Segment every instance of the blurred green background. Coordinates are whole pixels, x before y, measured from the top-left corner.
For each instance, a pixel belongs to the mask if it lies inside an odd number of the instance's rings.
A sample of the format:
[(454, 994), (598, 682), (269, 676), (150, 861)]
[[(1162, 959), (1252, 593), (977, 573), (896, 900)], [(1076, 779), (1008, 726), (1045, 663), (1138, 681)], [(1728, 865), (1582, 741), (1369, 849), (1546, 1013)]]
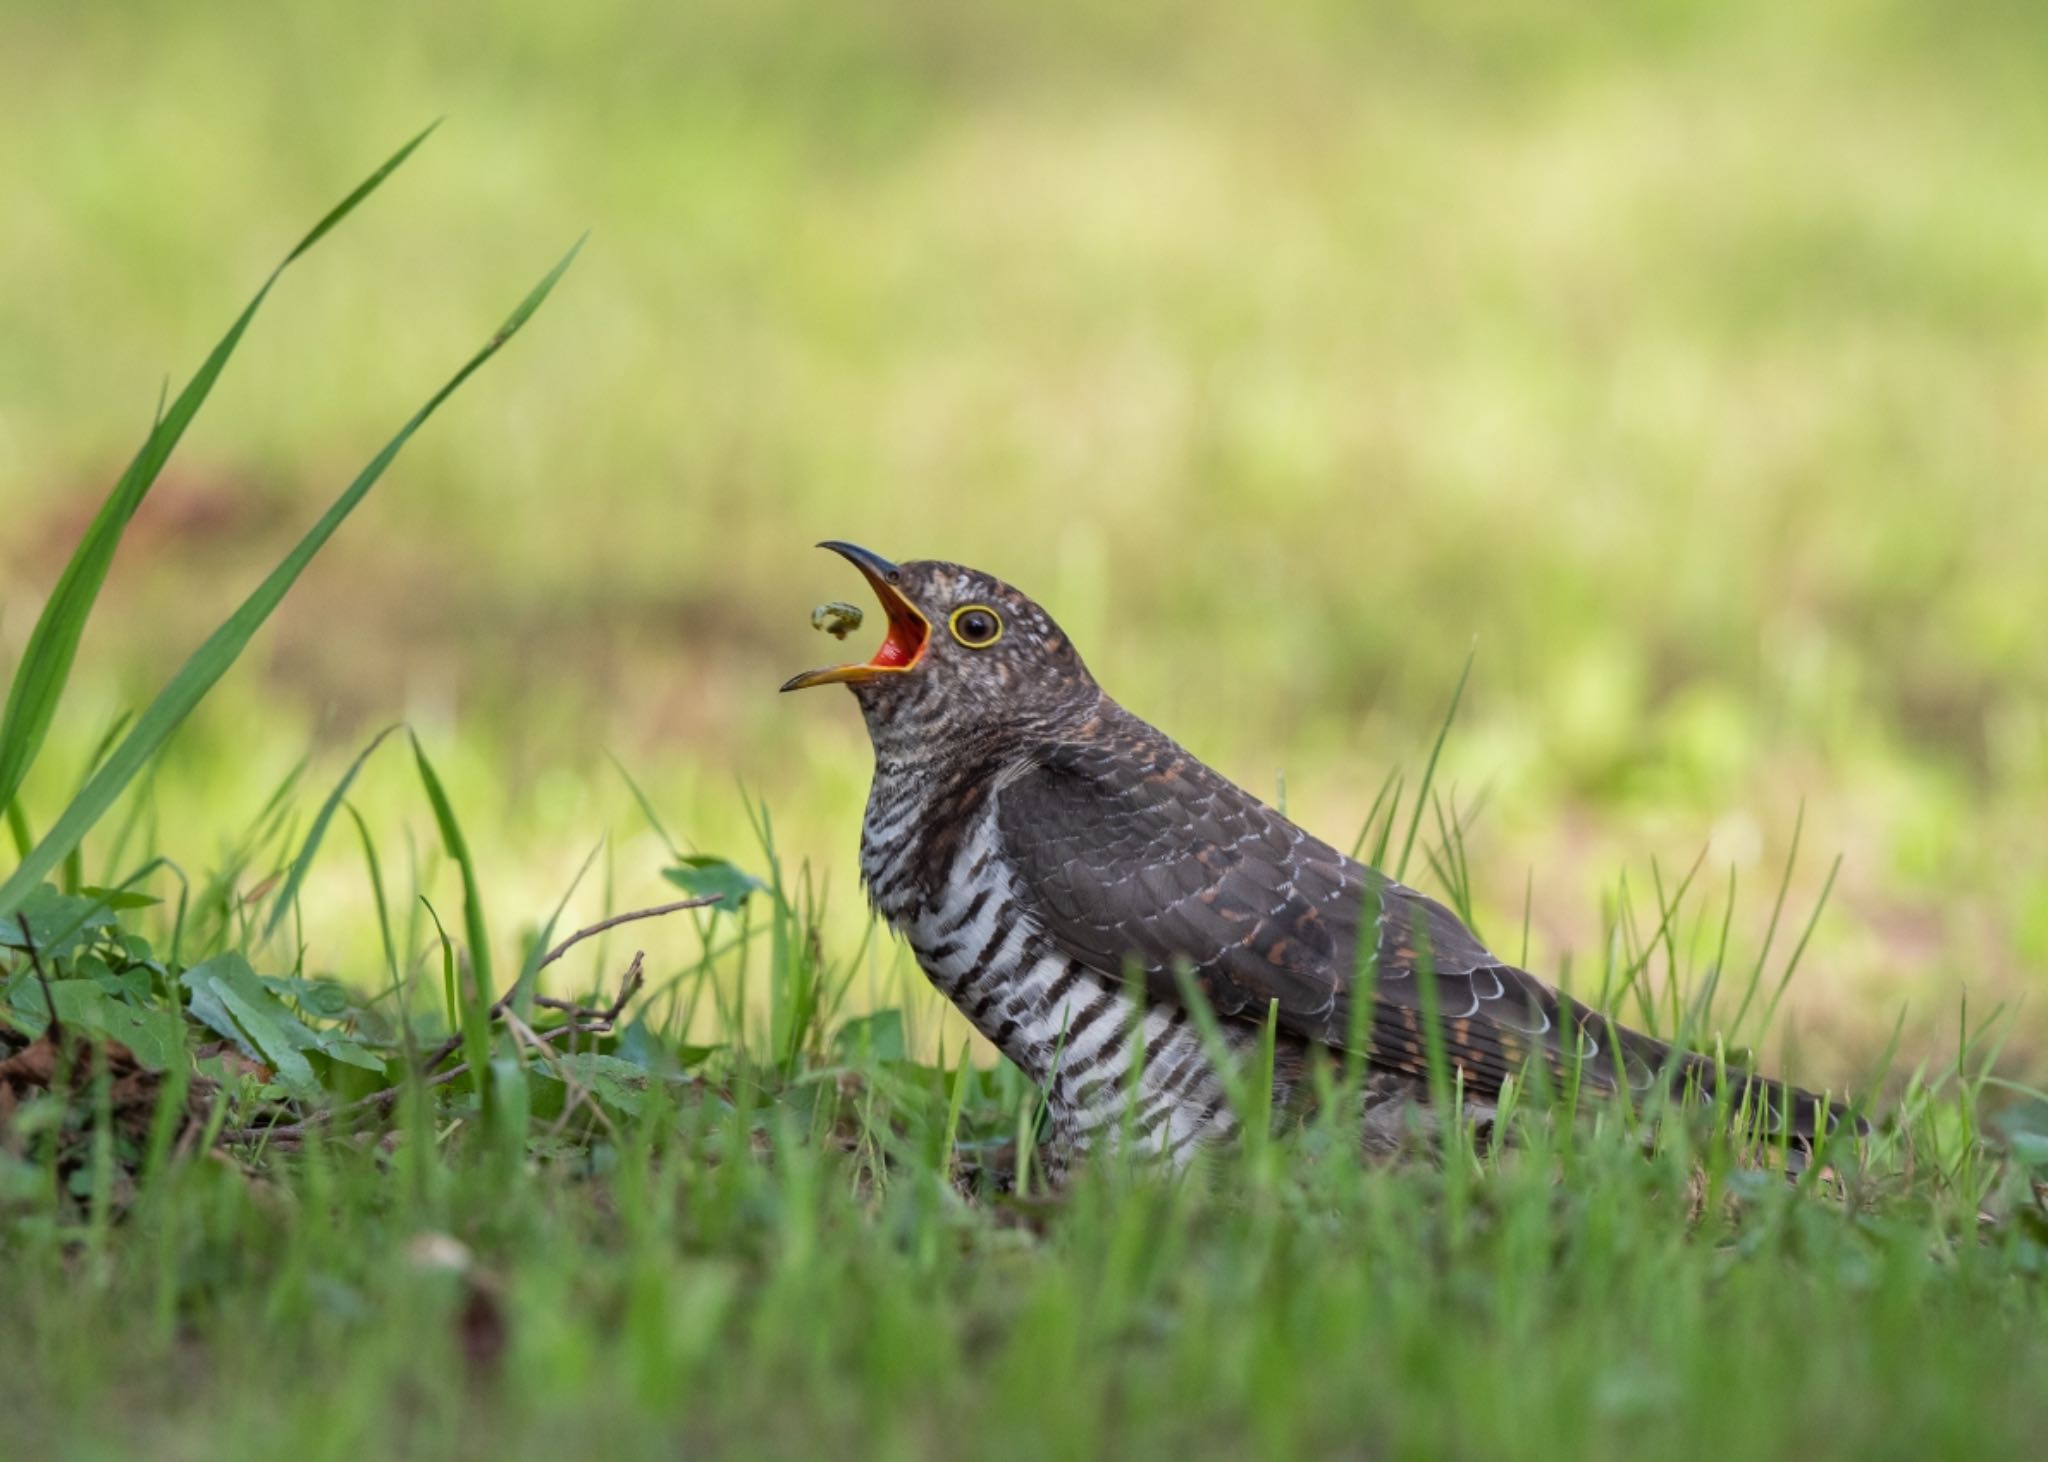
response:
[[(0, 665), (9, 664), (74, 538), (141, 435), (162, 380), (182, 381), (273, 261), (364, 170), (436, 114), (450, 123), (370, 207), (286, 280), (129, 535), (30, 809), (54, 807), (108, 718), (145, 695), (580, 230), (592, 242), (537, 325), (436, 419), (179, 743), (148, 796), (148, 836), (199, 870), (310, 747), (317, 790), (379, 725), (410, 720), (444, 765), (504, 926), (541, 920), (595, 841), (613, 836), (618, 904), (658, 901), (661, 854), (607, 756), (632, 768), (674, 829), (702, 848), (753, 858), (741, 788), (765, 798), (782, 848), (828, 875), (849, 936), (862, 920), (852, 859), (869, 758), (850, 699), (775, 695), (787, 673), (835, 658), (806, 615), (859, 586), (817, 538), (975, 563), (1042, 598), (1116, 695), (1223, 769), (1347, 845), (1389, 765), (1419, 766), (1469, 648), (1477, 661), (1443, 767), (1465, 805), (1484, 930), (1513, 953), (1527, 895), (1536, 968), (1598, 964), (1604, 890), (1675, 877), (1706, 849), (1704, 884), (1739, 881), (1738, 928), (1755, 938), (1802, 804), (1806, 838), (1789, 917), (1804, 915), (1838, 850), (1844, 867), (1781, 1030), (1816, 1078), (1843, 1076), (1883, 1044), (1904, 1003), (1909, 1054), (1953, 1049), (1956, 1009), (2020, 1000), (2011, 1064), (2048, 1069), (2048, 410), (2048, 9), (2018, 4), (1282, 4), (862, 3), (10, 3), (0, 8)], [(365, 947), (361, 872), (331, 852), (306, 906), (313, 964), (346, 970)], [(395, 756), (367, 772), (360, 799), (373, 821), (432, 843), (409, 769)]]

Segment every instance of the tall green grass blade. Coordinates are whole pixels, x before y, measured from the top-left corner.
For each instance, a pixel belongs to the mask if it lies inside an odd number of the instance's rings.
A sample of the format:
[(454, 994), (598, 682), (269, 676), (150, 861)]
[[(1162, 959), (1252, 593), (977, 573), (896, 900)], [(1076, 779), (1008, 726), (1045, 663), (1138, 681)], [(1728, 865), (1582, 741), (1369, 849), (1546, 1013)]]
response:
[(310, 562), (380, 478), (417, 430), (477, 369), (515, 335), (548, 296), (581, 247), (580, 240), (527, 295), (500, 329), (416, 412), (352, 482), (271, 574), (186, 662), (50, 830), (0, 888), (0, 919), (12, 912), (100, 818), (234, 662)]
[[(475, 999), (465, 1004), (461, 997), (454, 946), (433, 904), (421, 894), (420, 900), (432, 921), (441, 949), (445, 1009), (450, 1023), (460, 1035), (464, 1058), (480, 1096), (489, 1092), (489, 1085), (485, 1078), (489, 1052), (488, 1003), (479, 1010)], [(421, 1071), (422, 1078), (430, 1073)]]
[(6, 803), (6, 825), (19, 857), (26, 857), (33, 846), (33, 836), (25, 814), (17, 796)]
[[(403, 978), (393, 935), (384, 881), (374, 839), (362, 816), (352, 803), (345, 805), (357, 829), (371, 886), (381, 943), (393, 989), (400, 992), (401, 1010), (404, 1006), (402, 990)], [(409, 1032), (409, 1018), (402, 1018), (402, 1027)]]
[[(554, 943), (554, 933), (578, 887), (608, 843), (602, 841), (591, 849), (547, 920), (533, 935), (514, 982), (511, 1003), (515, 1012), (523, 1018), (529, 1016), (541, 963)], [(607, 902), (606, 913), (611, 911)]]
[(397, 727), (393, 725), (380, 730), (352, 762), (317, 814), (284, 883), (275, 899), (263, 932), (266, 939), (273, 936), (296, 901), (306, 875), (324, 839), (327, 829), (357, 775), (370, 756)]
[(1201, 986), (1196, 983), (1190, 966), (1183, 960), (1176, 960), (1172, 972), (1180, 1002), (1192, 1017), (1205, 1055), (1225, 1089), (1226, 1097), (1233, 1111), (1243, 1116), (1251, 1107), (1251, 1091), (1244, 1065), (1226, 1037), (1221, 1023)]
[[(1260, 1029), (1259, 1042), (1251, 1064), (1253, 1077), (1244, 1118), (1243, 1141), (1257, 1179), (1262, 1187), (1270, 1182), (1273, 1175), (1270, 1166), (1279, 1003), (1278, 999), (1268, 999)], [(1138, 1052), (1142, 1053), (1144, 1041), (1132, 1042)]]
[(1384, 871), (1389, 867), (1389, 856), (1393, 832), (1405, 791), (1405, 777), (1396, 772), (1393, 777), (1390, 796), (1379, 824), (1379, 828), (1362, 860), (1370, 866)]
[(464, 926), (474, 986), (472, 1002), (486, 1011), (495, 997), (488, 930), (473, 858), (444, 787), (415, 733), (412, 739), (419, 774), (446, 851), (457, 867), (464, 893)]
[(1432, 798), (1434, 816), (1440, 841), (1437, 849), (1425, 848), (1425, 857), (1433, 873), (1444, 888), (1454, 911), (1477, 934), (1483, 934), (1476, 917), (1474, 893), (1463, 829), (1477, 815), (1476, 808), (1460, 815), (1453, 799), (1446, 814), (1445, 799), (1439, 795)]
[[(133, 709), (126, 709), (118, 713), (97, 741), (84, 766), (81, 783), (97, 769), (119, 737), (133, 719)], [(74, 847), (64, 858), (59, 885), (65, 893), (76, 893), (84, 884), (83, 858), (81, 849)]]
[(156, 784), (161, 765), (153, 763), (144, 772), (125, 799), (126, 807), (110, 836), (102, 839), (101, 883), (112, 882), (115, 871), (131, 862), (131, 847), (139, 837), (144, 845), (144, 856), (152, 854), (162, 845), (159, 835), (160, 817)]
[(1394, 792), (1398, 768), (1390, 767), (1378, 791), (1363, 820), (1358, 835), (1349, 851), (1349, 855), (1354, 861), (1361, 858), (1368, 838), (1390, 794)]
[(1774, 1023), (1779, 1005), (1789, 985), (1799, 968), (1809, 943), (1829, 900), (1843, 863), (1842, 855), (1838, 854), (1832, 862), (1805, 926), (1787, 960), (1785, 968), (1763, 1011), (1759, 1024), (1760, 1032), (1770, 1029)]
[(1361, 901), (1359, 928), (1362, 932), (1353, 950), (1353, 978), (1346, 1011), (1346, 1036), (1343, 1051), (1341, 1102), (1333, 1111), (1339, 1121), (1347, 1120), (1365, 1083), (1372, 1042), (1371, 1023), (1379, 974), (1377, 956), (1378, 933), (1384, 906), (1380, 886), (1368, 880)]
[[(956, 1147), (969, 1079), (972, 1075), (971, 1042), (962, 1041), (959, 1058), (949, 1085), (946, 1116), (940, 1143), (932, 1165), (943, 1179), (950, 1180), (955, 1159)], [(938, 1059), (943, 1060), (943, 1048)]]
[(671, 835), (646, 793), (624, 764), (614, 755), (607, 753), (608, 758), (627, 786), (647, 823), (664, 844), (673, 858), (679, 862), (686, 856), (684, 850)]
[(1529, 953), (1533, 903), (1533, 867), (1525, 869), (1525, 895), (1521, 926), (1519, 951), (1517, 961), (1518, 966), (1524, 969), (1529, 967), (1530, 957)]
[(10, 802), (39, 753), (75, 660), (80, 639), (125, 528), (210, 392), (254, 317), (285, 269), (307, 252), (391, 175), (433, 131), (438, 121), (405, 144), (316, 224), (275, 268), (170, 407), (158, 420), (84, 534), (44, 605), (17, 666), (0, 723), (0, 807)]
[(1395, 878), (1403, 879), (1417, 839), (1423, 815), (1429, 800), (1434, 776), (1448, 733), (1458, 711), (1476, 654), (1476, 649), (1469, 652), (1445, 715), (1425, 766), (1399, 860), (1393, 871)]
[(1803, 801), (1798, 809), (1784, 866), (1764, 937), (1736, 1012), (1728, 1027), (1731, 1042), (1736, 1040), (1761, 984), (1786, 904), (1803, 833), (1804, 805)]

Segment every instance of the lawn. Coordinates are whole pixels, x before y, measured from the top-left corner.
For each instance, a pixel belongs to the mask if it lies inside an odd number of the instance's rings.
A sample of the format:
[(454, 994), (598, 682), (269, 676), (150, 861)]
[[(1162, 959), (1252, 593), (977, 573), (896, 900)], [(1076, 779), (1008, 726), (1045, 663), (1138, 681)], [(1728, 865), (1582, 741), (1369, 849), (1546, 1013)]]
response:
[[(1661, 2), (1606, 16), (1535, 4), (1192, 6), (506, 3), (485, 16), (402, 4), (139, 4), (0, 8), (0, 679), (49, 691), (47, 736), (0, 726), (0, 772), (25, 768), (1, 858), (0, 1010), (0, 1455), (1234, 1455), (2028, 1455), (2048, 1424), (2042, 1266), (2048, 1259), (2048, 574), (2048, 31), (2026, 7)], [(831, 654), (806, 614), (856, 588), (818, 538), (983, 566), (1041, 598), (1120, 700), (1344, 847), (1388, 786), (1421, 818), (1408, 878), (1464, 904), (1493, 945), (1626, 1016), (1856, 1094), (1877, 1132), (1795, 1183), (1687, 1122), (1529, 1106), (1510, 1144), (1372, 1167), (1316, 1119), (1176, 1179), (1110, 1162), (1056, 1196), (1029, 1181), (1037, 1097), (935, 995), (862, 905), (853, 854), (869, 756), (851, 706), (773, 689)], [(278, 280), (133, 515), (92, 529), (110, 486), (271, 267), (376, 161), (443, 113), (440, 130)], [(590, 237), (538, 312), (437, 411), (249, 631), (184, 666), (391, 438), (587, 229)], [(105, 548), (67, 677), (35, 639), (82, 541)], [(623, 924), (539, 959), (605, 917), (713, 892), (723, 903)]]
[[(1977, 1136), (1993, 1050), (1973, 1044), (1949, 1067), (1890, 1079), (1878, 1133), (1797, 1181), (1694, 1125), (1520, 1108), (1510, 1142), (1481, 1151), (1459, 1137), (1399, 1165), (1362, 1165), (1349, 1130), (1314, 1117), (1174, 1176), (1111, 1158), (1054, 1192), (995, 1182), (1030, 1146), (1038, 1097), (1009, 1069), (911, 1061), (901, 1010), (847, 1018), (840, 999), (859, 962), (819, 955), (813, 913), (779, 879), (722, 912), (680, 911), (707, 952), (741, 940), (773, 1021), (711, 1049), (684, 1040), (693, 1002), (735, 1007), (742, 987), (702, 960), (613, 1029), (606, 1017), (659, 921), (616, 925), (607, 959), (566, 937), (587, 993), (568, 1012), (536, 1007), (450, 1036), (427, 978), (367, 998), (237, 956), (242, 939), (196, 930), (183, 957), (103, 921), (83, 944), (50, 936), (51, 990), (115, 986), (226, 945), (182, 970), (183, 1020), (147, 991), (120, 1012), (139, 1060), (158, 1036), (190, 1043), (158, 1076), (82, 1043), (43, 1090), (21, 1073), (42, 1042), (0, 1064), (0, 1104), (21, 1157), (0, 1156), (8, 1278), (0, 1336), (11, 1456), (722, 1456), (2028, 1456), (2048, 1419), (2048, 1135)], [(36, 908), (45, 929), (92, 906), (47, 895)], [(32, 1030), (39, 988), (15, 981), (16, 1021)], [(735, 897), (747, 886), (728, 867), (690, 871)], [(77, 1012), (76, 1031), (114, 1009), (109, 993)]]

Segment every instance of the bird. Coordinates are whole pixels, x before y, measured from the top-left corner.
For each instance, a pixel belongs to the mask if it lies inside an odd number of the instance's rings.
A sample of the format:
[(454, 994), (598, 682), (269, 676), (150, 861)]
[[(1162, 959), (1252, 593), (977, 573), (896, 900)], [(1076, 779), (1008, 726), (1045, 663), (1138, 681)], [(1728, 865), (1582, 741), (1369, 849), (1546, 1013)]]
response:
[(886, 636), (870, 659), (796, 674), (782, 691), (840, 683), (854, 694), (872, 744), (875, 769), (861, 829), (860, 873), (873, 909), (907, 942), (930, 983), (1043, 1092), (1045, 1174), (1056, 1183), (1096, 1149), (1128, 1143), (1180, 1166), (1242, 1133), (1226, 1060), (1244, 1064), (1272, 1028), (1274, 1113), (1306, 1096), (1317, 1059), (1360, 1057), (1359, 1144), (1370, 1155), (1413, 1151), (1435, 1132), (1447, 1090), (1468, 1122), (1485, 1126), (1512, 1080), (1639, 1102), (1660, 1085), (1686, 1099), (1724, 1105), (1803, 1153), (1847, 1116), (1842, 1104), (1685, 1052), (1614, 1021), (1491, 952), (1449, 908), (1312, 835), (1115, 701), (1095, 680), (1072, 641), (1040, 604), (996, 577), (949, 561), (894, 562), (849, 542), (823, 542), (862, 573), (886, 617)]

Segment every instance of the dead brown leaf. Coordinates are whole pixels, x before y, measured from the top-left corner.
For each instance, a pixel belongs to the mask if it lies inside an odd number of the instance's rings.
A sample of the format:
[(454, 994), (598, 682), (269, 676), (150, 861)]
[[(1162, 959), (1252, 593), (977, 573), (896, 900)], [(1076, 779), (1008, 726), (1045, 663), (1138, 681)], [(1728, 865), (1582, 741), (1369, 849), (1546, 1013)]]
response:
[(11, 1086), (17, 1089), (31, 1087), (46, 1090), (55, 1082), (61, 1056), (57, 1047), (46, 1035), (15, 1055), (0, 1061), (0, 1086)]
[(197, 1047), (192, 1054), (199, 1060), (218, 1060), (224, 1073), (230, 1076), (252, 1076), (261, 1081), (270, 1082), (274, 1074), (270, 1067), (247, 1056), (228, 1041), (215, 1041)]
[[(0, 1148), (19, 1157), (25, 1144), (14, 1124), (18, 1110), (28, 1101), (54, 1096), (68, 1105), (67, 1120), (42, 1138), (57, 1144), (53, 1156), (60, 1176), (65, 1176), (89, 1160), (92, 1130), (103, 1101), (112, 1125), (127, 1141), (125, 1150), (140, 1151), (162, 1097), (165, 1074), (145, 1069), (126, 1046), (114, 1041), (91, 1042), (54, 1024), (43, 1036), (0, 1061)], [(215, 1088), (214, 1083), (196, 1077), (186, 1088), (186, 1120), (189, 1126)], [(135, 1175), (124, 1168), (116, 1170), (108, 1197), (118, 1211), (133, 1199)], [(106, 1084), (102, 1098), (96, 1090), (103, 1074)]]
[(457, 1319), (458, 1339), (467, 1369), (473, 1381), (485, 1384), (497, 1378), (509, 1339), (509, 1320), (494, 1276), (473, 1269), (465, 1278), (465, 1298)]

